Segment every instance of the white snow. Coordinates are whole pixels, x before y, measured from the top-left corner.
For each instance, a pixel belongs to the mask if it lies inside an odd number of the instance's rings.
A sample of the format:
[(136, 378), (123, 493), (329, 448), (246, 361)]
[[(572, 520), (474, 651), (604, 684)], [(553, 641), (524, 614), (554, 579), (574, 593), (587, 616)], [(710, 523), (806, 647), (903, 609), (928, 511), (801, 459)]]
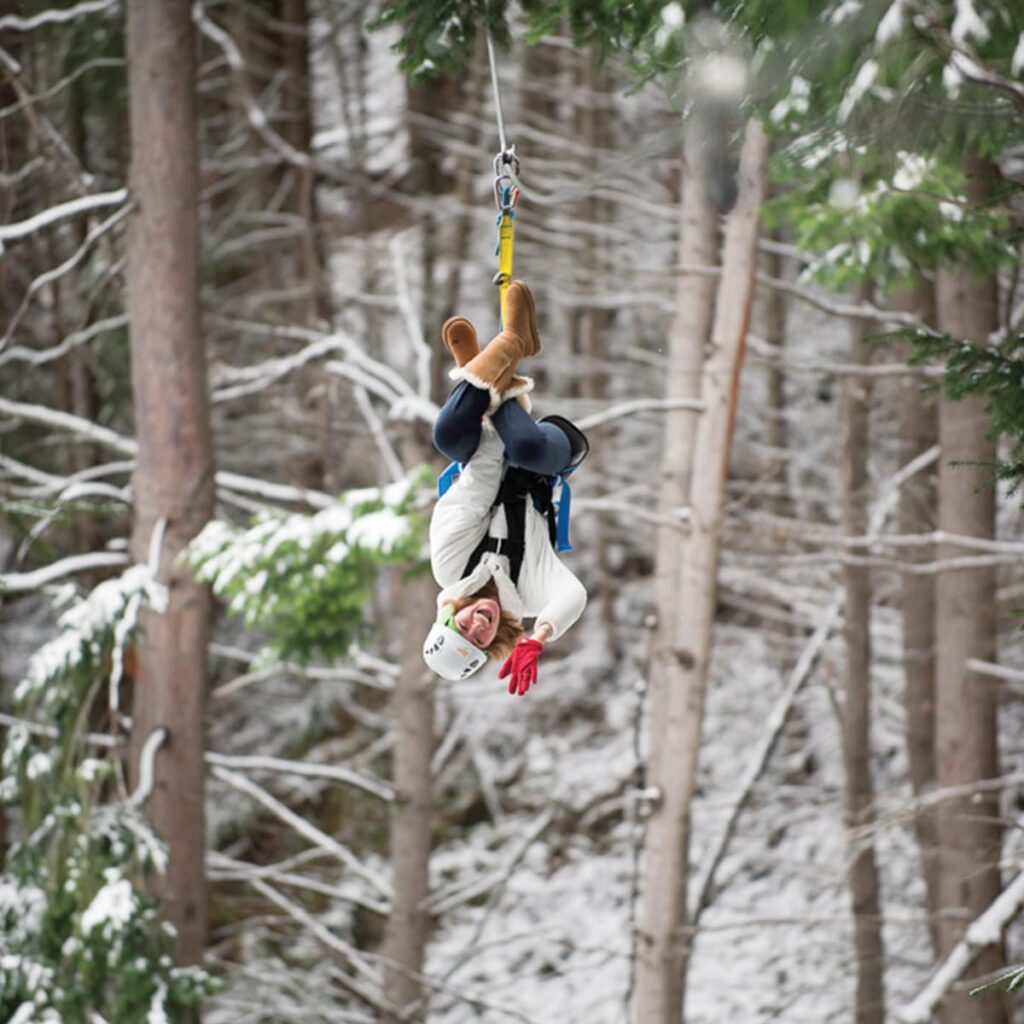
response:
[(135, 564), (118, 577), (103, 581), (84, 598), (62, 612), (58, 620), (59, 635), (37, 650), (30, 660), (27, 674), (15, 689), (15, 701), (21, 701), (31, 692), (45, 690), (48, 681), (56, 675), (69, 671), (88, 653), (98, 654), (104, 637), (113, 630), (137, 600), (160, 612), (165, 610), (168, 597), (167, 588), (153, 579), (149, 567)]
[(923, 155), (905, 151), (898, 151), (896, 157), (898, 165), (892, 180), (893, 186), (897, 189), (909, 191), (918, 188), (923, 182), (930, 167), (930, 160)]
[(868, 59), (860, 67), (852, 83), (848, 88), (841, 102), (837, 112), (838, 123), (844, 123), (849, 117), (857, 103), (865, 96), (877, 79), (880, 69), (878, 62), (873, 59)]
[(105, 872), (106, 882), (93, 898), (81, 917), (81, 932), (87, 935), (97, 928), (117, 932), (130, 920), (136, 909), (136, 899), (131, 883), (112, 867)]
[(685, 12), (682, 6), (677, 2), (671, 2), (663, 7), (660, 14), (663, 25), (673, 30), (679, 30), (685, 25)]
[(28, 779), (33, 781), (37, 780), (50, 773), (52, 769), (52, 757), (47, 753), (39, 751), (31, 756), (26, 766), (26, 774)]
[(840, 210), (852, 210), (856, 208), (861, 195), (860, 189), (857, 183), (851, 179), (846, 177), (836, 179), (829, 188), (829, 201), (831, 205)]
[(947, 220), (954, 223), (958, 223), (962, 221), (964, 217), (964, 210), (960, 205), (946, 201), (939, 201), (939, 209), (943, 217)]
[(738, 102), (747, 89), (749, 78), (749, 69), (747, 63), (737, 54), (725, 52), (713, 52), (695, 63), (694, 72), (694, 85), (705, 95), (721, 101)]
[(876, 43), (880, 45), (886, 44), (902, 32), (905, 24), (906, 8), (906, 0), (893, 0), (880, 21), (875, 36)]
[(951, 30), (951, 35), (955, 42), (962, 45), (969, 42), (972, 37), (980, 42), (986, 42), (990, 37), (990, 30), (975, 8), (972, 0), (955, 0), (955, 8), (956, 12)]
[(771, 121), (776, 124), (784, 122), (792, 114), (806, 114), (809, 108), (810, 82), (801, 76), (795, 75), (792, 80), (789, 93), (772, 108), (769, 115)]
[(1015, 76), (1021, 76), (1024, 71), (1024, 32), (1020, 35), (1011, 60), (1011, 73)]
[(942, 73), (942, 79), (943, 85), (949, 97), (954, 99), (958, 96), (963, 83), (963, 76), (956, 66), (951, 62), (944, 65)]
[(829, 13), (828, 18), (830, 26), (838, 26), (855, 17), (863, 10), (863, 0), (842, 0), (842, 2)]
[(685, 12), (680, 4), (676, 2), (671, 2), (661, 9), (661, 22), (655, 32), (655, 46), (659, 49), (664, 49), (680, 31), (685, 23)]
[(146, 1024), (170, 1024), (166, 1009), (166, 1002), (167, 990), (166, 985), (160, 982), (153, 996), (147, 1013)]

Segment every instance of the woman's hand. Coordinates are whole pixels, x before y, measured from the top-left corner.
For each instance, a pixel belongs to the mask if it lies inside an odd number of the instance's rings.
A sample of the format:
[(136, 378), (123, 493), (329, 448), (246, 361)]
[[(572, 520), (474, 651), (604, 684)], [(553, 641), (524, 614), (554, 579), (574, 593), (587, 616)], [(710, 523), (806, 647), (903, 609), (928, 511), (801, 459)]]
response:
[(538, 681), (537, 662), (545, 644), (535, 637), (542, 631), (537, 630), (534, 637), (520, 639), (504, 662), (498, 674), (499, 679), (509, 678), (508, 691), (511, 694), (525, 695), (531, 685)]

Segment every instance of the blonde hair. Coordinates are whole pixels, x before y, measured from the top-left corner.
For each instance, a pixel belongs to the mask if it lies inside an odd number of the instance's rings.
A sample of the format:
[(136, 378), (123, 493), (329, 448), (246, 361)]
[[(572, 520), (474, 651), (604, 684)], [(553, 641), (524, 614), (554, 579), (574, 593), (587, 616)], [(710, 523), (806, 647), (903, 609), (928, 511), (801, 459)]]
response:
[(525, 633), (525, 629), (519, 619), (501, 609), (496, 585), (491, 579), (482, 589), (471, 595), (446, 602), (450, 604), (455, 614), (483, 597), (495, 600), (499, 606), (499, 621), (495, 636), (490, 645), (483, 650), (491, 660), (504, 659), (511, 651), (515, 644)]

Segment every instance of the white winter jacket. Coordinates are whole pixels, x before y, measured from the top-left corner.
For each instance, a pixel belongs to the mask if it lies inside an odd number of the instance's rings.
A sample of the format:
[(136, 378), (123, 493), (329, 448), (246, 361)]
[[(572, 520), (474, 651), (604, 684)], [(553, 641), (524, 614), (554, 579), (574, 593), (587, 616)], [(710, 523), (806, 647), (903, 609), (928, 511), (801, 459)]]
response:
[(487, 535), (497, 538), (508, 537), (504, 508), (492, 508), (501, 482), (504, 466), (504, 446), (491, 422), (484, 419), (479, 446), (454, 485), (437, 501), (430, 524), (430, 544), (432, 572), (439, 586), (438, 606), (479, 591), (492, 577), (497, 585), (501, 609), (521, 619), (535, 617), (538, 625), (546, 621), (553, 629), (551, 640), (558, 638), (575, 623), (584, 610), (588, 596), (582, 584), (558, 557), (550, 541), (547, 520), (528, 499), (524, 535), (525, 552), (517, 586), (509, 577), (509, 558), (504, 554), (485, 552), (475, 570), (465, 579), (459, 579), (478, 543)]

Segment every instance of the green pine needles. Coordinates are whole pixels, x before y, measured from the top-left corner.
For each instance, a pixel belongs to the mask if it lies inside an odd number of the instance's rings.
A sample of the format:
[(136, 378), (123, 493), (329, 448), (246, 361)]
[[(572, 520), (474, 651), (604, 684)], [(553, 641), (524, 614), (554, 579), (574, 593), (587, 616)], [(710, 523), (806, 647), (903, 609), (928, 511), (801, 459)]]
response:
[[(158, 613), (166, 607), (167, 593), (145, 566), (135, 565), (81, 598), (70, 585), (57, 592), (59, 634), (35, 653), (15, 695), (18, 720), (8, 731), (3, 751), (1, 797), (13, 810), (19, 839), (10, 849), (0, 879), (0, 1019), (15, 1024), (81, 1024), (96, 1021), (124, 1024), (172, 1024), (190, 1019), (191, 1009), (217, 981), (199, 968), (174, 965), (172, 928), (161, 921), (151, 882), (166, 869), (166, 849), (126, 790), (122, 773), (122, 736), (89, 731), (117, 723), (124, 650), (137, 633), (140, 612), (146, 607)], [(259, 516), (247, 530), (212, 521), (182, 554), (234, 611), (270, 636), (263, 658), (342, 656), (366, 625), (363, 612), (376, 571), (384, 564), (418, 565), (422, 556), (422, 517), (415, 507), (427, 474), (421, 470), (388, 487), (347, 492), (333, 506), (315, 515)]]
[(937, 359), (946, 361), (942, 388), (951, 399), (957, 400), (972, 396), (984, 396), (987, 400), (986, 409), (990, 415), (992, 435), (1006, 437), (1009, 458), (991, 466), (995, 478), (1010, 483), (1011, 492), (1016, 492), (1024, 482), (1024, 336), (1014, 336), (993, 345), (984, 345), (946, 336), (924, 336), (915, 334), (910, 338), (915, 348), (915, 362)]
[(386, 487), (355, 490), (342, 494), (336, 504), (312, 516), (261, 514), (245, 529), (217, 520), (210, 522), (181, 554), (199, 579), (210, 583), (215, 594), (228, 602), (228, 611), (242, 616), (246, 625), (269, 636), (256, 661), (261, 665), (296, 656), (304, 665), (318, 654), (328, 658), (346, 657), (353, 642), (369, 627), (363, 614), (372, 597), (371, 586), (379, 568), (386, 563), (416, 567), (423, 561), (423, 516), (416, 511), (416, 499), (426, 481), (425, 469)]
[(149, 893), (149, 881), (164, 871), (167, 852), (128, 797), (118, 770), (117, 737), (89, 737), (89, 725), (104, 718), (116, 695), (123, 647), (135, 631), (141, 607), (163, 608), (167, 591), (152, 579), (146, 566), (133, 566), (120, 577), (103, 582), (83, 599), (69, 586), (58, 593), (59, 635), (36, 652), (16, 693), (16, 711), (21, 721), (8, 730), (4, 747), (0, 793), (19, 823), (20, 839), (9, 848), (0, 882), (0, 1019), (15, 1024), (73, 1024), (101, 1020), (123, 1024), (170, 1024), (187, 1019), (189, 1008), (214, 987), (212, 978), (200, 969), (174, 965), (172, 932), (159, 920), (157, 903)]

